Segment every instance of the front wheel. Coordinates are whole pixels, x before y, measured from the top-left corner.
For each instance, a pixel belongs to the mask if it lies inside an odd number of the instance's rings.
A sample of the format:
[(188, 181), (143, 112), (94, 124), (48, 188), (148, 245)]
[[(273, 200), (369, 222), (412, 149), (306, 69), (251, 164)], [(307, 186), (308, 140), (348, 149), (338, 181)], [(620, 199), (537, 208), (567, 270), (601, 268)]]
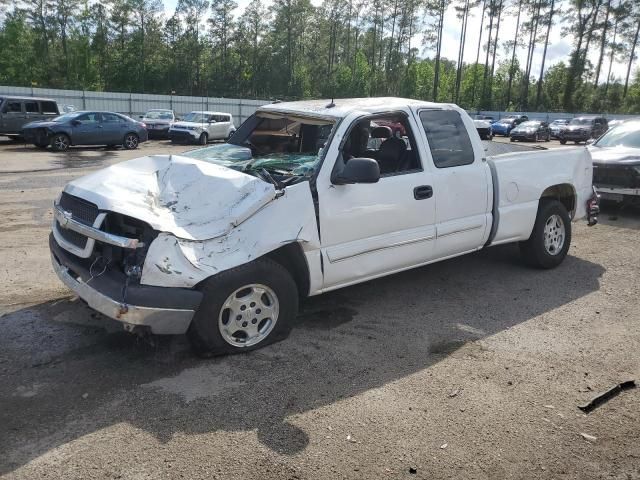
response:
[(565, 145), (567, 142), (568, 141), (564, 139), (560, 139), (560, 144)]
[(54, 151), (62, 152), (68, 150), (70, 145), (70, 141), (69, 137), (65, 134), (54, 134), (51, 139), (51, 146)]
[(298, 292), (296, 284), (287, 270), (278, 263), (266, 258), (261, 258), (229, 270), (224, 271), (206, 280), (202, 286), (203, 300), (195, 314), (187, 335), (197, 354), (208, 357), (218, 355), (250, 351), (286, 338), (291, 330), (298, 308)]
[(198, 143), (201, 145), (206, 145), (208, 142), (208, 134), (203, 132), (200, 136), (198, 140)]
[(558, 266), (565, 258), (569, 250), (571, 239), (571, 220), (565, 206), (557, 200), (549, 199), (540, 199), (537, 215), (530, 238), (526, 241), (520, 243), (520, 251), (526, 263), (536, 268), (549, 269)]

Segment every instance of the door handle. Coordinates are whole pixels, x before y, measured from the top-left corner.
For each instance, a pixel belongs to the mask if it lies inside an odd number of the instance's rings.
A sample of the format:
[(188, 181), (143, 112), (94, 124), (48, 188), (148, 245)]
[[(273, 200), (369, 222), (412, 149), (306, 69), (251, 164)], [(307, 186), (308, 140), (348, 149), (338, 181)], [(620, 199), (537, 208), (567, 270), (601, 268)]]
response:
[(423, 186), (418, 186), (414, 188), (413, 192), (414, 194), (414, 198), (417, 200), (427, 199), (432, 197), (433, 195), (433, 190), (432, 186), (428, 185), (421, 185)]

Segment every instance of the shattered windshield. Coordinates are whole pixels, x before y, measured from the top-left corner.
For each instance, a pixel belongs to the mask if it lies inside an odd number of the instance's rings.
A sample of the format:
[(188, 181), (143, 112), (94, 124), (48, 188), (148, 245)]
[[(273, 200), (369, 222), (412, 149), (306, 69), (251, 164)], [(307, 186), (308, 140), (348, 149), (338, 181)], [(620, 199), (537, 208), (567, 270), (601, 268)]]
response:
[(300, 117), (293, 115), (265, 113), (261, 112), (252, 116), (243, 123), (227, 144), (217, 145), (188, 152), (186, 156), (214, 163), (263, 177), (272, 177), (279, 182), (287, 183), (294, 177), (308, 177), (314, 174), (320, 163), (323, 151), (336, 123), (322, 118)]

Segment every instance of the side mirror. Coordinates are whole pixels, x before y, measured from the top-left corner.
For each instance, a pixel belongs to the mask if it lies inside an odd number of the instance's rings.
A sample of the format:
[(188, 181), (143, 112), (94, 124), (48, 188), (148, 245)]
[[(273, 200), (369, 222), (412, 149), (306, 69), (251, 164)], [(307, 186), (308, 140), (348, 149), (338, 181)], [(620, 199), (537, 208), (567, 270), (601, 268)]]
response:
[(380, 178), (380, 171), (378, 163), (374, 159), (368, 158), (352, 158), (346, 162), (345, 166), (342, 171), (335, 176), (333, 183), (338, 185), (364, 183), (377, 183)]
[(82, 124), (81, 123), (79, 120), (72, 120), (71, 124), (74, 126), (78, 126)]
[(139, 115), (138, 117), (141, 119), (145, 118), (144, 117), (144, 115)]

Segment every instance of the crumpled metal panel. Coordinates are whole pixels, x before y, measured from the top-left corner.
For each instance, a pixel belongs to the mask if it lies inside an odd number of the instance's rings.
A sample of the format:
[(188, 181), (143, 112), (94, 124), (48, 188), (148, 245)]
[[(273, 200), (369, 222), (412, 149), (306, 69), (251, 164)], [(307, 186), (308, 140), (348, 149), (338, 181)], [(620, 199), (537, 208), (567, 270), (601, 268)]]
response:
[(66, 186), (65, 191), (97, 204), (100, 209), (112, 211), (136, 218), (147, 223), (157, 230), (170, 233), (178, 238), (192, 240), (205, 240), (225, 235), (275, 198), (276, 193), (273, 185), (253, 176), (218, 165), (180, 156), (159, 155), (144, 157), (117, 164), (73, 181)]
[[(288, 243), (299, 242), (307, 252), (319, 249), (320, 245), (313, 201), (308, 181), (285, 188), (284, 194), (269, 203), (240, 225), (231, 229), (226, 235), (202, 241), (196, 241), (181, 239), (170, 233), (161, 233), (151, 244), (146, 257), (141, 279), (141, 284), (169, 287), (191, 287), (210, 276), (220, 272), (249, 262)], [(309, 265), (313, 277), (320, 269), (318, 258), (318, 265)]]

